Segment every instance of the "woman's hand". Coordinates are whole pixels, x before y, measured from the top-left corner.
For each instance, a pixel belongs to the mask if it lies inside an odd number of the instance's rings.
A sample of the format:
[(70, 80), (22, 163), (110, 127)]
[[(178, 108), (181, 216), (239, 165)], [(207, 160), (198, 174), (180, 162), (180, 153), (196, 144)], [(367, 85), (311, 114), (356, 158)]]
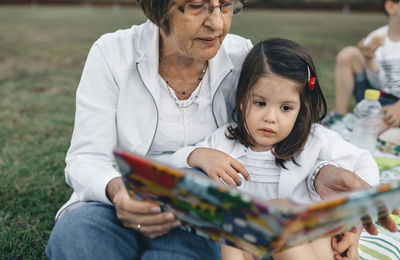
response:
[[(317, 193), (322, 197), (320, 198), (325, 198), (337, 193), (358, 190), (363, 189), (370, 188), (370, 185), (364, 181), (358, 176), (354, 173), (350, 171), (334, 166), (329, 165), (322, 168), (317, 176), (315, 180), (315, 186)], [(391, 232), (397, 232), (397, 226), (395, 223), (390, 217), (387, 211), (385, 212), (382, 211), (379, 215), (378, 222)], [(363, 225), (367, 232), (373, 235), (379, 234), (378, 233), (377, 229), (372, 220), (372, 219), (367, 216), (363, 218)]]
[(250, 179), (248, 172), (242, 164), (225, 153), (214, 149), (206, 148), (196, 148), (188, 157), (187, 162), (190, 167), (200, 168), (212, 179), (218, 182), (222, 179), (225, 183), (231, 186), (241, 186), (241, 179), (238, 174), (240, 173), (246, 180)]
[(361, 179), (359, 176), (352, 172), (332, 165), (327, 165), (322, 168), (316, 178), (314, 184), (317, 192), (321, 198), (325, 198), (338, 193), (363, 189), (370, 188), (370, 185)]
[(173, 228), (177, 227), (181, 224), (172, 212), (161, 212), (161, 208), (153, 203), (149, 202), (136, 201), (130, 197), (123, 183), (121, 178), (116, 178), (111, 180), (107, 187), (107, 194), (111, 201), (114, 203), (117, 217), (125, 227), (137, 230), (139, 231), (148, 237), (153, 238), (166, 234)]
[(349, 231), (347, 231), (336, 236), (332, 237), (331, 244), (333, 249), (337, 252), (339, 252), (334, 255), (335, 260), (348, 260), (355, 259), (353, 260), (359, 259), (359, 255), (358, 248), (359, 240), (362, 229), (361, 227), (359, 228), (353, 228)]

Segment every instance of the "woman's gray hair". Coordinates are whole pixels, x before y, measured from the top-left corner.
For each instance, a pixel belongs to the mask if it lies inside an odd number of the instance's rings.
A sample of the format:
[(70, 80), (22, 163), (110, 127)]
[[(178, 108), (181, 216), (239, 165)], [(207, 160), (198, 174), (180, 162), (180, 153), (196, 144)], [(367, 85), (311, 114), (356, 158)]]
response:
[(141, 8), (148, 19), (155, 24), (167, 34), (169, 34), (169, 19), (173, 13), (177, 9), (172, 7), (177, 4), (184, 1), (164, 0), (137, 0), (138, 4)]

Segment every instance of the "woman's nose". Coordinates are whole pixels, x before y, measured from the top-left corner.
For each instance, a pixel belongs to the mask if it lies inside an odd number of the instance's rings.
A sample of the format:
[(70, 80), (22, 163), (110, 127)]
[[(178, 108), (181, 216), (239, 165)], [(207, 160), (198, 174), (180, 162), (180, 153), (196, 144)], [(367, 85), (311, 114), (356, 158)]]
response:
[(220, 8), (219, 7), (215, 7), (211, 14), (209, 14), (204, 23), (206, 26), (218, 32), (222, 32), (224, 28), (224, 23), (226, 22)]

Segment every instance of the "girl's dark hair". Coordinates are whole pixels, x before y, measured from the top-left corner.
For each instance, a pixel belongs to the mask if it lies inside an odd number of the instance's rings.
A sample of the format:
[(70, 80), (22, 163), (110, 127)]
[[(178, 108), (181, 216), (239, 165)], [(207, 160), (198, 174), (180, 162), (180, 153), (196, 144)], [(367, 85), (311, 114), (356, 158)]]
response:
[(276, 38), (272, 38), (256, 44), (248, 54), (243, 64), (238, 84), (236, 96), (236, 104), (233, 113), (233, 118), (237, 125), (236, 127), (230, 126), (226, 137), (237, 140), (242, 144), (246, 146), (252, 146), (256, 143), (249, 133), (245, 120), (248, 102), (250, 97), (252, 88), (260, 77), (267, 76), (271, 74), (275, 74), (285, 78), (293, 80), (304, 86), (300, 91), (300, 110), (294, 126), (290, 134), (282, 141), (274, 145), (272, 152), (275, 157), (276, 164), (285, 169), (284, 163), (289, 160), (296, 162), (294, 158), (296, 154), (302, 150), (310, 133), (312, 124), (319, 122), (326, 116), (327, 110), (326, 102), (317, 79), (313, 91), (308, 88), (308, 66), (310, 71), (311, 77), (316, 77), (316, 72), (314, 64), (310, 55), (307, 50), (295, 42), (286, 39)]

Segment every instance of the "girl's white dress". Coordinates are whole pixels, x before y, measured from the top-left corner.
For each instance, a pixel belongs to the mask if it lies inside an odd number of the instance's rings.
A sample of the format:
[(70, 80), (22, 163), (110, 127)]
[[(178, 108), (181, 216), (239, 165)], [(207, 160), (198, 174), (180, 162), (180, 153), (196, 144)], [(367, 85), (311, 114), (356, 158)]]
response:
[(379, 184), (379, 169), (371, 154), (367, 151), (359, 148), (345, 140), (335, 132), (324, 127), (318, 124), (313, 124), (312, 130), (304, 148), (295, 158), (298, 165), (291, 161), (285, 163), (286, 169), (279, 167), (275, 164), (275, 159), (271, 151), (261, 152), (255, 152), (241, 144), (235, 140), (231, 140), (226, 137), (227, 129), (228, 125), (218, 128), (215, 132), (195, 147), (204, 147), (216, 149), (224, 152), (241, 162), (246, 168), (250, 175), (250, 181), (245, 181), (242, 177), (242, 184), (239, 189), (258, 197), (268, 200), (277, 198), (286, 199), (299, 204), (307, 204), (320, 199), (319, 195), (312, 190), (311, 175), (321, 163), (328, 162), (334, 163), (340, 167), (354, 172), (370, 185), (375, 186)]

